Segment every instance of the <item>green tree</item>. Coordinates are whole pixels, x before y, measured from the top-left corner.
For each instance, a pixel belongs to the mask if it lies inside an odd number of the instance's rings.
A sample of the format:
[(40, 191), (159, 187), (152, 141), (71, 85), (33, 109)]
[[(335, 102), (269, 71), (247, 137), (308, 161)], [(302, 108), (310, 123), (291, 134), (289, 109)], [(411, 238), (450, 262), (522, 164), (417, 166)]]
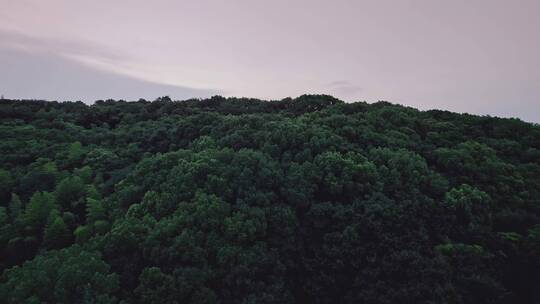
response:
[(45, 227), (44, 234), (44, 247), (51, 249), (57, 249), (62, 248), (69, 244), (71, 240), (71, 233), (61, 216), (55, 216), (51, 223)]
[(48, 192), (53, 190), (55, 186), (59, 174), (55, 163), (45, 158), (40, 158), (30, 166), (29, 171), (21, 178), (18, 193), (24, 196), (25, 198), (28, 197), (33, 193), (37, 191), (46, 191)]
[(7, 204), (10, 198), (10, 196), (12, 189), (13, 184), (13, 180), (9, 172), (5, 170), (1, 169), (0, 170), (0, 204), (4, 204), (3, 203)]
[(108, 221), (104, 220), (96, 220), (93, 225), (94, 226), (94, 230), (96, 234), (102, 234), (102, 235), (109, 231), (110, 227), (110, 225)]
[(175, 285), (174, 277), (162, 273), (160, 269), (156, 267), (152, 267), (150, 268), (145, 268), (142, 272), (139, 278), (139, 284), (135, 291), (138, 298), (141, 303), (174, 303), (180, 300), (182, 296), (186, 296), (187, 295), (182, 295)]
[(178, 102), (164, 97), (153, 102), (97, 101), (92, 105), (76, 102), (17, 101), (2, 99), (0, 105), (0, 303), (15, 303), (333, 303), (540, 303), (538, 255), (540, 244), (540, 126), (513, 119), (485, 117), (434, 110), (422, 111), (385, 102), (344, 103), (328, 95), (306, 95), (274, 101), (219, 96)]
[(12, 219), (13, 220), (17, 219), (21, 215), (22, 209), (22, 203), (18, 195), (14, 193), (11, 196), (11, 200), (9, 205), (9, 209), (10, 215)]
[(35, 231), (39, 231), (46, 223), (50, 213), (55, 207), (55, 202), (53, 194), (46, 192), (37, 192), (32, 195), (29, 202), (26, 207), (24, 216), (26, 225), (30, 226)]
[(73, 233), (77, 243), (82, 244), (86, 242), (91, 238), (93, 234), (93, 230), (91, 226), (87, 225), (83, 225), (76, 228)]
[(452, 189), (445, 195), (445, 207), (450, 211), (454, 218), (454, 228), (459, 231), (460, 234), (466, 234), (470, 233), (474, 234), (479, 233), (485, 233), (490, 231), (492, 227), (492, 211), (491, 200), (488, 194), (468, 185), (462, 185)]
[(30, 261), (26, 262), (21, 266), (9, 269), (2, 276), (0, 282), (0, 297), (7, 303), (81, 303), (83, 299), (91, 303), (116, 303), (114, 294), (119, 287), (117, 275), (110, 273), (110, 267), (101, 258), (99, 254), (85, 251), (77, 245), (60, 250), (54, 250), (43, 254)]
[(69, 145), (68, 150), (68, 162), (71, 164), (76, 164), (82, 161), (83, 159), (85, 154), (85, 150), (80, 142), (77, 141)]
[(56, 199), (59, 205), (66, 209), (70, 209), (78, 206), (82, 204), (81, 200), (85, 194), (86, 188), (81, 178), (76, 176), (72, 176), (64, 179), (56, 186), (55, 193)]
[(86, 201), (86, 219), (87, 223), (93, 223), (96, 221), (105, 219), (106, 215), (106, 211), (101, 201), (96, 199), (91, 198), (87, 198)]
[(75, 170), (75, 174), (79, 177), (81, 178), (84, 183), (88, 184), (92, 182), (93, 172), (92, 168), (89, 166), (87, 165), (83, 167)]
[(8, 217), (7, 209), (4, 207), (0, 207), (0, 227), (4, 227), (4, 226), (8, 225), (9, 215)]

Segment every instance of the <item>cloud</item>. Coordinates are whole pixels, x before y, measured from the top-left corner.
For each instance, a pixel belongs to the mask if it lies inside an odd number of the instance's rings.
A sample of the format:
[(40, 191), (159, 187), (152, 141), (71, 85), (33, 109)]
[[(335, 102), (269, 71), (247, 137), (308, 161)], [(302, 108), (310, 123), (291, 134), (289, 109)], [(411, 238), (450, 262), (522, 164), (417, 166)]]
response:
[(361, 87), (350, 82), (345, 80), (338, 80), (331, 82), (327, 85), (332, 93), (338, 96), (342, 96), (348, 98), (354, 98), (358, 97), (358, 93), (362, 91)]
[(0, 47), (13, 49), (33, 53), (46, 53), (61, 56), (92, 56), (104, 60), (120, 60), (126, 56), (103, 46), (83, 39), (78, 41), (63, 40), (61, 39), (50, 37), (39, 37), (15, 30), (0, 29), (0, 39), (3, 43)]
[(7, 98), (28, 98), (58, 100), (81, 100), (87, 102), (111, 98), (116, 99), (135, 100), (139, 98), (153, 99), (160, 96), (168, 95), (175, 99), (185, 99), (197, 97), (205, 97), (223, 93), (214, 89), (202, 89), (157, 83), (124, 75), (88, 62), (82, 62), (81, 58), (99, 63), (105, 62), (112, 65), (123, 58), (114, 52), (89, 43), (72, 42), (50, 39), (42, 39), (15, 32), (0, 31), (0, 72), (0, 93)]

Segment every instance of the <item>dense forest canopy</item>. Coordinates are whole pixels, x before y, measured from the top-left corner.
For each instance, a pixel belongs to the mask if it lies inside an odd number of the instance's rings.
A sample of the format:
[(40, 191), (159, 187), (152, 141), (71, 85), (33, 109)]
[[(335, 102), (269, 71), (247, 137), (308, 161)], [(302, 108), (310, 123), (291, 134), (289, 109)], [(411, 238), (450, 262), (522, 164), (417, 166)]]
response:
[(99, 101), (90, 106), (79, 102), (64, 102), (0, 100), (0, 299), (7, 303), (540, 303), (540, 126), (514, 120), (437, 111), (423, 111), (387, 103), (345, 103), (327, 95), (306, 95), (277, 101), (215, 97), (202, 100), (171, 101), (167, 96), (151, 102)]

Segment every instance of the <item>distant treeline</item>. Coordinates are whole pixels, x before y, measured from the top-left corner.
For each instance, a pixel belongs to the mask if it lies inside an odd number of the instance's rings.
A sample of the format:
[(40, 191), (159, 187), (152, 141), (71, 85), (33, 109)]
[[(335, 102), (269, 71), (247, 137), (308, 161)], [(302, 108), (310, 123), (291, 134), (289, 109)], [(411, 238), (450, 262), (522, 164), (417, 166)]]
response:
[(164, 96), (154, 101), (98, 101), (93, 104), (0, 99), (0, 303), (451, 303), (540, 303), (540, 126), (513, 119), (504, 119), (438, 111), (422, 111), (385, 102), (372, 103), (345, 103), (328, 95), (307, 95), (275, 101), (221, 97), (176, 101)]

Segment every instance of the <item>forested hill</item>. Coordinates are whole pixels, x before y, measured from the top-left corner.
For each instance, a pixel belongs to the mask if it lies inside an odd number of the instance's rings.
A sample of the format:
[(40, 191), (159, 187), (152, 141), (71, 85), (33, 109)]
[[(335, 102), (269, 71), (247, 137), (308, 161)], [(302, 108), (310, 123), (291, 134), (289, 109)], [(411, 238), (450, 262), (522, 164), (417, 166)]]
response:
[(0, 303), (449, 303), (540, 303), (540, 126), (516, 120), (474, 116), (441, 111), (421, 111), (388, 103), (346, 103), (326, 95), (305, 95), (298, 98), (268, 102), (257, 100), (218, 97), (174, 102), (165, 97), (152, 102), (99, 101), (90, 106), (80, 103), (0, 100)]

